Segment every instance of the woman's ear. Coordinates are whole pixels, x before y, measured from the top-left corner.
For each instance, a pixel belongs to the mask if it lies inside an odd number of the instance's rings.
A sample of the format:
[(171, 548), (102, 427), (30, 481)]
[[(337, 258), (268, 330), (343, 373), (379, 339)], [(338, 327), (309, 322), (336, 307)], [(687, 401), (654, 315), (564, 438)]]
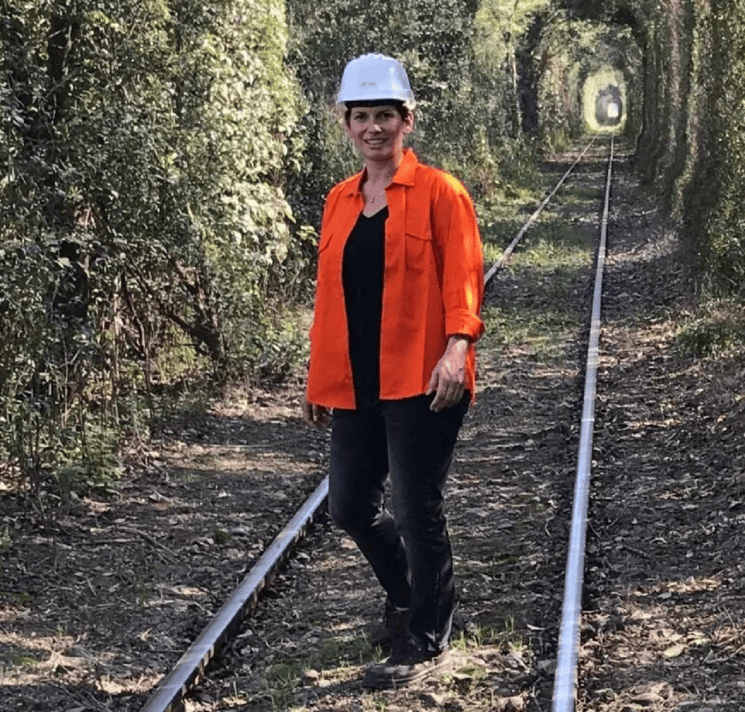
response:
[(350, 127), (348, 122), (346, 119), (345, 115), (342, 115), (340, 119), (340, 124), (347, 137), (352, 138), (350, 131)]
[(415, 120), (415, 116), (413, 111), (409, 110), (405, 119), (404, 120), (404, 126), (403, 130), (405, 134), (411, 133), (413, 131), (414, 127)]

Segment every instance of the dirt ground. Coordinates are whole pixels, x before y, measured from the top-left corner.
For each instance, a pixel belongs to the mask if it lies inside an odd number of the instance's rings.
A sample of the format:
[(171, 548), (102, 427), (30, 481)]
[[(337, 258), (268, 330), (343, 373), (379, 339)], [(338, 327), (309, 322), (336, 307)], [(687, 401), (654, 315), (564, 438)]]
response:
[[(319, 522), (211, 673), (185, 702), (185, 710), (388, 712), (512, 712), (549, 710), (577, 444), (592, 272), (589, 265), (568, 278), (518, 262), (499, 275), (487, 298), (490, 308), (533, 315), (537, 328), (508, 343), (487, 337), (480, 353), (480, 395), (464, 426), (448, 490), (449, 516), (459, 587), (452, 671), (409, 689), (371, 693), (359, 687), (361, 671), (375, 656), (364, 633), (382, 607), (381, 595), (354, 546), (327, 521)], [(678, 352), (676, 334), (694, 310), (692, 268), (675, 231), (637, 185), (627, 160), (620, 163), (614, 185), (606, 277), (579, 682), (579, 710), (586, 712), (733, 712), (745, 709), (745, 649), (742, 526), (745, 515), (743, 421), (743, 352), (696, 359)], [(140, 711), (157, 680), (171, 667), (323, 475), (328, 434), (307, 428), (299, 419), (300, 376), (282, 386), (235, 397), (204, 415), (186, 415), (168, 424), (125, 473), (117, 497), (80, 497), (58, 512), (41, 511), (7, 492), (0, 495), (0, 710), (61, 712)], [(555, 211), (593, 244), (596, 239), (598, 198), (570, 201), (558, 196)], [(572, 182), (576, 195), (600, 193), (604, 176), (603, 162), (589, 158)], [(566, 168), (560, 160), (547, 167), (547, 185)], [(555, 314), (554, 331), (546, 334), (546, 314)]]
[(580, 709), (601, 712), (629, 712), (640, 709), (698, 712), (736, 712), (745, 709), (745, 591), (742, 526), (745, 521), (744, 354), (741, 350), (701, 359), (680, 354), (679, 325), (694, 315), (690, 264), (673, 228), (658, 220), (655, 211), (631, 191), (632, 177), (622, 174), (615, 192), (613, 236), (610, 247), (601, 357), (591, 520), (586, 579), (587, 600), (582, 653), (581, 683), (584, 690)]

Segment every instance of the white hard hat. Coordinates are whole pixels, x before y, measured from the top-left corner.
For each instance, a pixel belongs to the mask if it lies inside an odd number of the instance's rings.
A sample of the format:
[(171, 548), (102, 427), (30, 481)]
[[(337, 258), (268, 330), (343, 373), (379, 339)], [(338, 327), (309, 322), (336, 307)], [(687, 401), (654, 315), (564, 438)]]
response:
[(380, 54), (365, 54), (350, 61), (345, 67), (337, 100), (338, 105), (348, 102), (383, 100), (390, 100), (401, 101), (409, 108), (414, 109), (414, 96), (405, 70), (399, 62), (391, 57)]

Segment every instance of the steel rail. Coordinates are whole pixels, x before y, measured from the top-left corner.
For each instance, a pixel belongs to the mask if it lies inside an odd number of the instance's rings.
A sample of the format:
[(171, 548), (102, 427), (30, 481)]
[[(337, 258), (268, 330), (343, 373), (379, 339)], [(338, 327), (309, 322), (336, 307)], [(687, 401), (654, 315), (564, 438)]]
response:
[(602, 286), (606, 252), (608, 218), (614, 146), (614, 137), (611, 142), (605, 191), (605, 198), (598, 251), (586, 369), (583, 409), (581, 419), (580, 442), (577, 465), (562, 611), (552, 703), (552, 712), (573, 712), (576, 702), (577, 674), (577, 663), (580, 634), (581, 604), (591, 465), (597, 375), (599, 355), (599, 345)]
[(188, 689), (195, 684), (206, 667), (234, 629), (256, 605), (259, 593), (268, 584), (280, 565), (286, 558), (292, 547), (312, 521), (328, 494), (328, 478), (326, 477), (282, 531), (277, 536), (235, 591), (177, 663), (173, 670), (160, 682), (154, 693), (143, 708), (141, 712), (174, 712)]
[(504, 265), (516, 247), (530, 227), (534, 224), (547, 204), (556, 193), (578, 163), (584, 156), (595, 141), (598, 136), (594, 136), (590, 142), (567, 170), (552, 190), (544, 199), (503, 252), (500, 258), (494, 262), (485, 275), (484, 286), (486, 288), (496, 274)]
[[(277, 536), (235, 591), (178, 661), (172, 671), (163, 677), (140, 712), (176, 712), (187, 691), (198, 681), (209, 664), (235, 628), (245, 619), (256, 606), (260, 592), (266, 587), (277, 570), (290, 554), (291, 549), (314, 519), (325, 502), (328, 492), (328, 477), (325, 477), (319, 486), (287, 525)], [(534, 213), (505, 251), (502, 257), (486, 274), (484, 280), (485, 288), (542, 210), (595, 141), (594, 137)]]

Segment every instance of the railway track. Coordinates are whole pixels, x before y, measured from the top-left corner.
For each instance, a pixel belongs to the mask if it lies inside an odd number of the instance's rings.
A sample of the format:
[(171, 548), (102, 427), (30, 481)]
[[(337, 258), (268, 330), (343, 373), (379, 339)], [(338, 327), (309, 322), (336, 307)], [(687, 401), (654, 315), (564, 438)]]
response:
[[(478, 407), (486, 417), (466, 424), (450, 495), (458, 510), (451, 515), (456, 563), (461, 574), (460, 611), (457, 623), (466, 650), (474, 639), (489, 639), (486, 648), (523, 676), (523, 691), (510, 704), (545, 698), (546, 678), (557, 643), (550, 632), (555, 627), (561, 634), (553, 697), (555, 712), (564, 712), (573, 709), (578, 635), (587, 481), (575, 488), (563, 621), (558, 625), (557, 583), (563, 568), (556, 563), (566, 550), (559, 535), (566, 525), (571, 498), (565, 475), (569, 464), (565, 446), (570, 442), (580, 442), (577, 478), (587, 477), (592, 440), (591, 393), (585, 388), (585, 405), (577, 438), (575, 412), (577, 364), (570, 368), (558, 366), (554, 355), (550, 369), (517, 361), (500, 373), (495, 359), (481, 365), (487, 376)], [(185, 696), (199, 683), (208, 664), (226, 647), (235, 661), (253, 647), (245, 643), (256, 631), (240, 633), (239, 625), (253, 609), (261, 593), (279, 573), (306, 528), (322, 509), (328, 485), (324, 479), (293, 520), (281, 533), (147, 701), (141, 712), (168, 712), (182, 708)], [(539, 224), (540, 216), (572, 173), (580, 173), (581, 161), (591, 148), (592, 141), (570, 166), (484, 277), (497, 310), (508, 311), (509, 289), (505, 290), (502, 304), (497, 296), (500, 272), (528, 230)], [(539, 542), (542, 534), (557, 530), (552, 552), (493, 545), (495, 534), (527, 526), (532, 530), (526, 541)], [(528, 595), (495, 595), (491, 589), (509, 576), (527, 573), (530, 580)], [(596, 277), (589, 359), (597, 366), (597, 335), (601, 278)], [(507, 611), (513, 598), (524, 600), (527, 610), (501, 616), (498, 626), (485, 608), (486, 601), (496, 601), (498, 609)], [(534, 383), (532, 403), (519, 403), (510, 390), (510, 378)], [(553, 443), (538, 463), (530, 463), (529, 449), (546, 440)], [(576, 294), (574, 323), (582, 321), (579, 312), (585, 305), (584, 290), (578, 283), (571, 287)], [(372, 588), (356, 561), (352, 588)], [(602, 233), (606, 231), (611, 172), (608, 167)], [(567, 366), (567, 349), (576, 351), (577, 343), (571, 338), (558, 348), (563, 351), (563, 366)], [(528, 486), (511, 486), (510, 473), (519, 469)], [(333, 550), (337, 543), (324, 551), (322, 568), (340, 556)], [(522, 656), (516, 639), (524, 635), (533, 659)], [(597, 155), (584, 173), (597, 183)], [(496, 496), (485, 508), (482, 496), (484, 483)], [(495, 419), (504, 425), (496, 439), (490, 429)], [(548, 289), (531, 308), (541, 308), (540, 300), (551, 300), (550, 284)], [(591, 227), (584, 226), (581, 241), (592, 242)], [(314, 684), (315, 674), (308, 675), (309, 697), (313, 697)], [(355, 551), (347, 548), (343, 558), (355, 559)], [(520, 463), (537, 468), (535, 472), (524, 471)], [(459, 540), (469, 559), (459, 555)], [(270, 688), (259, 694), (272, 698)], [(493, 661), (481, 655), (487, 668)], [(601, 233), (601, 255), (604, 250), (604, 237)], [(316, 601), (322, 614), (323, 601)]]

